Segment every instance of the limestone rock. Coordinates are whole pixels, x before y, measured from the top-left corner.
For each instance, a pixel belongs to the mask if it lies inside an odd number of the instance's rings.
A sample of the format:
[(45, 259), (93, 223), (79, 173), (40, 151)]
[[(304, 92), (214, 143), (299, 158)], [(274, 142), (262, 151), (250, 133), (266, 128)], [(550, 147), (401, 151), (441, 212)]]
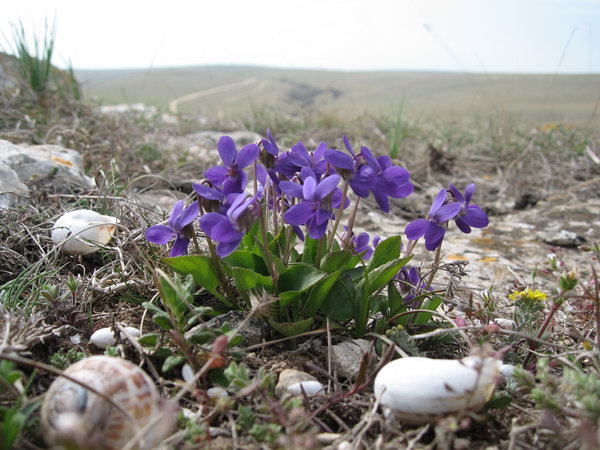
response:
[(5, 164), (0, 162), (0, 210), (4, 209), (8, 209), (12, 206), (18, 203), (23, 199), (29, 197), (29, 190), (27, 186), (19, 180), (19, 178), (15, 171)]
[(363, 339), (356, 339), (358, 340), (346, 341), (332, 346), (331, 353), (332, 361), (340, 377), (351, 380), (355, 378), (359, 370), (363, 355), (369, 350), (370, 344), (369, 342)]
[(17, 145), (5, 140), (0, 140), (0, 162), (14, 171), (22, 183), (29, 185), (41, 181), (51, 181), (54, 192), (68, 192), (73, 188), (83, 188), (87, 189), (95, 187), (94, 179), (85, 175), (83, 168), (83, 159), (77, 151), (69, 149), (56, 145), (39, 145), (33, 146)]
[(584, 243), (585, 239), (576, 233), (562, 229), (558, 231), (546, 231), (538, 233), (538, 238), (548, 244), (556, 246), (565, 247), (575, 247)]

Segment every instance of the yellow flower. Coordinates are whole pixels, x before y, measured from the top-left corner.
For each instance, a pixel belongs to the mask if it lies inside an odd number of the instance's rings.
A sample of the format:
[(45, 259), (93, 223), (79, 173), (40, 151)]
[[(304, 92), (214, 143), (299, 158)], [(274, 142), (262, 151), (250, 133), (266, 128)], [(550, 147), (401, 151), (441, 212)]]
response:
[(515, 301), (521, 299), (528, 299), (532, 301), (541, 302), (547, 300), (547, 295), (539, 290), (533, 290), (529, 288), (524, 289), (526, 290), (520, 291), (515, 291), (508, 296), (511, 300)]

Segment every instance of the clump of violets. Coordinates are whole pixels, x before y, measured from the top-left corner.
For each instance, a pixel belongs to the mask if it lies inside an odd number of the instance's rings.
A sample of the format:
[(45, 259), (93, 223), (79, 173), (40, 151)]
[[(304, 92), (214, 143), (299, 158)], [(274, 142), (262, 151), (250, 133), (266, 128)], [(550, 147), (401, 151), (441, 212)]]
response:
[[(326, 315), (341, 324), (354, 324), (354, 336), (361, 337), (371, 325), (372, 306), (396, 288), (395, 298), (410, 308), (432, 295), (431, 286), (440, 258), (440, 249), (448, 227), (452, 220), (463, 233), (470, 233), (473, 228), (484, 228), (489, 222), (486, 213), (473, 202), (475, 184), (467, 184), (464, 194), (451, 184), (437, 194), (427, 216), (409, 223), (404, 230), (410, 245), (403, 245), (401, 236), (379, 237), (353, 228), (359, 212), (359, 204), (372, 195), (380, 211), (390, 213), (391, 199), (407, 198), (414, 190), (408, 170), (396, 164), (386, 155), (376, 156), (366, 145), (355, 151), (347, 137), (343, 137), (344, 151), (334, 148), (322, 141), (312, 149), (299, 140), (287, 150), (280, 147), (268, 129), (266, 138), (238, 149), (232, 137), (222, 136), (216, 145), (222, 164), (207, 169), (199, 181), (191, 185), (196, 199), (186, 207), (182, 199), (175, 204), (167, 223), (150, 227), (144, 232), (148, 241), (160, 245), (173, 244), (164, 263), (180, 274), (193, 276), (194, 281), (231, 307), (238, 307), (240, 299), (251, 305), (256, 294), (267, 293), (279, 303), (270, 310), (269, 323), (283, 335), (301, 334)], [(407, 266), (416, 242), (423, 237), (427, 250), (439, 250), (425, 281), (417, 268)], [(200, 253), (200, 242), (206, 242), (208, 255), (201, 254), (178, 258), (187, 254), (191, 240)]]

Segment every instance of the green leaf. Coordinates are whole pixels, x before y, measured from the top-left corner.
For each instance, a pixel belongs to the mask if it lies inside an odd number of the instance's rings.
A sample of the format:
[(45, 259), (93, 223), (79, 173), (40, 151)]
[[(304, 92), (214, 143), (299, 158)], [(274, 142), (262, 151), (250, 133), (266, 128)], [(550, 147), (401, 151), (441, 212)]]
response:
[(153, 316), (152, 321), (157, 325), (164, 330), (168, 331), (172, 329), (174, 327), (173, 326), (169, 317), (165, 312), (161, 312), (163, 313), (156, 314)]
[(191, 343), (201, 345), (206, 343), (210, 341), (214, 336), (214, 332), (209, 331), (209, 330), (204, 329), (198, 331), (194, 333), (190, 336), (189, 340)]
[(219, 279), (216, 270), (210, 257), (202, 255), (187, 255), (189, 256), (166, 257), (161, 260), (174, 271), (183, 275), (192, 275), (194, 282), (199, 286), (203, 287), (218, 298), (222, 300), (224, 299), (216, 290), (219, 284)]
[(249, 291), (254, 290), (264, 290), (271, 293), (273, 287), (273, 283), (271, 278), (267, 276), (261, 275), (249, 269), (238, 267), (236, 268), (232, 268), (232, 275), (238, 291), (242, 297), (247, 302), (249, 299)]
[[(435, 296), (428, 301), (429, 302), (424, 303), (420, 309), (426, 309), (431, 311), (435, 311), (440, 305), (443, 301), (443, 297)], [(417, 314), (413, 323), (416, 325), (423, 325), (429, 322), (434, 314), (421, 312)]]
[(178, 366), (184, 363), (186, 359), (182, 356), (178, 355), (169, 355), (165, 360), (161, 369), (163, 373), (165, 373)]
[(413, 255), (410, 256), (390, 261), (377, 268), (369, 276), (370, 280), (368, 292), (373, 293), (380, 289), (388, 283), (398, 272), (401, 269), (409, 262)]
[(242, 240), (238, 249), (242, 250), (246, 250), (253, 251), (259, 244), (256, 238), (258, 231), (258, 221), (256, 221), (246, 233)]
[(388, 284), (388, 291), (387, 306), (389, 309), (389, 315), (393, 315), (399, 313), (402, 309), (406, 309), (406, 304), (403, 297), (400, 293), (394, 281), (390, 281)]
[(168, 309), (174, 318), (177, 324), (179, 324), (183, 321), (187, 309), (187, 305), (184, 298), (188, 292), (179, 291), (177, 288), (185, 288), (176, 280), (171, 279), (165, 276), (160, 276), (158, 282), (158, 286), (162, 302)]
[(328, 295), (326, 296), (321, 305), (321, 310), (329, 319), (342, 322), (351, 318), (354, 313), (354, 303), (356, 294), (354, 285), (349, 274), (345, 272), (334, 284)]
[(307, 264), (294, 264), (281, 273), (278, 286), (280, 293), (279, 297), (282, 308), (286, 306), (294, 299), (313, 286), (327, 274)]
[(330, 274), (321, 279), (310, 291), (309, 296), (302, 309), (302, 316), (307, 317), (314, 316), (329, 293), (343, 271), (344, 270), (338, 270), (338, 271)]
[(326, 254), (322, 260), (320, 269), (328, 273), (332, 273), (338, 270), (342, 270), (354, 268), (360, 260), (360, 256), (355, 254), (348, 250), (344, 250), (340, 251), (336, 251)]
[(156, 333), (150, 333), (142, 336), (138, 339), (138, 343), (144, 346), (148, 347), (152, 347), (156, 346), (158, 340), (158, 336), (160, 336)]
[[(280, 258), (284, 255), (287, 247), (287, 228), (282, 226), (277, 236), (269, 241), (268, 246), (269, 251), (274, 255)], [(294, 238), (295, 234), (292, 233), (292, 239)]]
[(268, 321), (271, 327), (281, 334), (287, 337), (294, 336), (302, 333), (308, 330), (312, 326), (314, 322), (314, 318), (309, 318), (296, 322), (276, 322), (270, 319)]
[(303, 249), (302, 260), (303, 263), (314, 264), (316, 255), (316, 252), (319, 240), (313, 239), (307, 236), (306, 236)]
[(369, 271), (400, 257), (401, 249), (401, 236), (393, 236), (380, 242), (376, 248), (369, 264)]
[(243, 251), (239, 250), (234, 252), (224, 259), (225, 263), (230, 267), (239, 267), (249, 269), (254, 271), (262, 275), (269, 275), (268, 270), (264, 262), (260, 256), (253, 252), (249, 251)]
[(485, 410), (501, 409), (504, 408), (509, 405), (512, 401), (512, 397), (510, 396), (494, 395), (494, 396), (491, 400), (487, 402), (485, 406)]

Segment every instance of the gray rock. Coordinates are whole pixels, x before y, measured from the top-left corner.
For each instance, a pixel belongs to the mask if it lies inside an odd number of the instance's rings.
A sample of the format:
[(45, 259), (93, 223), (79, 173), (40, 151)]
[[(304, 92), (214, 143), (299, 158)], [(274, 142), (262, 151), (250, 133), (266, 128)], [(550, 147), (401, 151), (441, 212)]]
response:
[(356, 339), (358, 340), (345, 341), (339, 344), (332, 346), (331, 353), (332, 361), (337, 372), (337, 374), (343, 378), (351, 380), (355, 378), (359, 370), (363, 355), (369, 350), (370, 344), (369, 342), (363, 339)]
[(154, 189), (152, 190), (148, 190), (141, 193), (137, 193), (133, 197), (140, 205), (153, 210), (161, 214), (164, 213), (170, 213), (175, 202), (186, 197), (186, 195), (178, 191), (166, 189)]
[[(204, 329), (218, 329), (226, 322), (234, 329), (245, 319), (246, 314), (239, 311), (232, 311), (213, 318), (203, 324), (197, 325), (184, 334), (186, 339), (190, 339), (192, 335)], [(269, 325), (261, 319), (251, 318), (239, 332), (244, 338), (244, 346), (250, 346), (261, 343), (270, 331)]]
[(278, 396), (280, 396), (287, 392), (289, 387), (295, 385), (299, 383), (311, 381), (318, 381), (315, 377), (305, 372), (293, 369), (284, 369), (279, 376), (278, 384), (276, 386), (275, 391)]
[(29, 188), (19, 180), (17, 173), (4, 163), (0, 163), (0, 210), (4, 209), (8, 209), (18, 203), (23, 199), (29, 196)]
[(565, 247), (575, 247), (584, 243), (586, 240), (582, 237), (573, 232), (565, 230), (560, 230), (558, 231), (544, 231), (537, 234), (538, 238), (548, 244), (556, 246)]
[(77, 151), (69, 149), (56, 145), (40, 145), (34, 146), (16, 145), (4, 140), (0, 140), (0, 162), (11, 168), (15, 172), (22, 183), (29, 185), (39, 181), (51, 180), (54, 191), (59, 192), (68, 192), (73, 188), (91, 188), (95, 187), (94, 179), (85, 175), (83, 169), (83, 159)]

